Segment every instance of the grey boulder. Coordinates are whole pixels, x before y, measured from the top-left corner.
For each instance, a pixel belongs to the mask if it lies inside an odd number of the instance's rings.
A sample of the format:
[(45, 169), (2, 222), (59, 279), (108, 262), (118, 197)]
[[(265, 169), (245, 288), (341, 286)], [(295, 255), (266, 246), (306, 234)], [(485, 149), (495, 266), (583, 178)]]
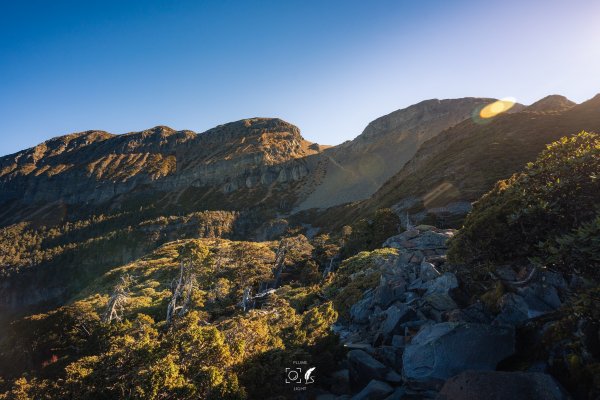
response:
[(365, 324), (369, 322), (369, 318), (372, 314), (372, 297), (366, 297), (354, 304), (350, 309), (350, 316), (353, 322), (360, 324)]
[(456, 277), (453, 273), (447, 272), (440, 276), (430, 281), (423, 284), (422, 287), (426, 290), (425, 295), (436, 293), (448, 293), (452, 289), (458, 288), (458, 282)]
[(445, 248), (447, 240), (453, 235), (450, 233), (440, 233), (433, 231), (426, 231), (417, 237), (413, 239), (413, 241), (418, 249), (428, 249)]
[(509, 326), (493, 326), (484, 324), (455, 322), (445, 322), (432, 325), (424, 326), (405, 349), (403, 356), (403, 375), (409, 381), (436, 384), (466, 370), (494, 370), (499, 362), (515, 352), (515, 337), (514, 328)]
[(382, 324), (380, 332), (388, 339), (391, 339), (393, 335), (403, 333), (402, 324), (416, 318), (416, 314), (414, 310), (405, 304), (399, 304), (398, 306), (392, 305), (384, 312), (385, 316), (385, 319)]

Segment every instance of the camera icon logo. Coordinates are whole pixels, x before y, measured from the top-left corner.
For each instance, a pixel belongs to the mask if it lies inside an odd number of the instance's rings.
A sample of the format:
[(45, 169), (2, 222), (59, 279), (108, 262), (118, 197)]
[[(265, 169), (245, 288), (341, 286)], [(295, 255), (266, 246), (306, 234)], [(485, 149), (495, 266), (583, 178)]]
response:
[(286, 368), (285, 370), (286, 374), (286, 378), (285, 382), (288, 383), (302, 383), (302, 368), (298, 367), (296, 368)]

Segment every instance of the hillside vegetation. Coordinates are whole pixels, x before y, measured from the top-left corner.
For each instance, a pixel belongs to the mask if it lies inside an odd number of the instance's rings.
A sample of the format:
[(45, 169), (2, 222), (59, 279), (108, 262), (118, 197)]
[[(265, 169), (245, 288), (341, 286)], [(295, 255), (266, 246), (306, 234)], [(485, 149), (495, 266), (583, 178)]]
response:
[(600, 137), (596, 134), (583, 132), (570, 138), (565, 137), (547, 146), (534, 162), (528, 164), (525, 171), (497, 183), (493, 190), (485, 195), (475, 205), (457, 236), (451, 242), (449, 257), (456, 262), (481, 263), (501, 263), (509, 261), (533, 259), (568, 273), (574, 267), (587, 276), (600, 279), (600, 241), (598, 237), (600, 214)]

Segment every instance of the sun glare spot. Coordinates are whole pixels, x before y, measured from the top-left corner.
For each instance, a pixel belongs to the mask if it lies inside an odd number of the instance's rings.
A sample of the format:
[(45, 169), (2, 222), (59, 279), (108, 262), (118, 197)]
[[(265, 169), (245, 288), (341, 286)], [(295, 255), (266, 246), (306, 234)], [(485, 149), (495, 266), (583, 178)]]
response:
[(509, 110), (509, 109), (513, 107), (516, 102), (515, 98), (508, 97), (496, 101), (482, 108), (478, 116), (483, 119), (489, 119)]

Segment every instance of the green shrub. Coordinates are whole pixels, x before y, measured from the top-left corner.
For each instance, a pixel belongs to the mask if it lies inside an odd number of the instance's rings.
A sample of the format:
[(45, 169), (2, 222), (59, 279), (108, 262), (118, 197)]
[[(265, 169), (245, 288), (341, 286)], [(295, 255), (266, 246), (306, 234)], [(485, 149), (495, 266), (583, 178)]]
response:
[(600, 266), (600, 214), (595, 219), (590, 222), (582, 224), (571, 232), (547, 241), (541, 247), (546, 251), (541, 261), (548, 264), (563, 266), (572, 266), (575, 270), (580, 271), (589, 276), (598, 276), (597, 268)]
[(342, 256), (347, 257), (357, 254), (361, 251), (370, 251), (381, 247), (384, 241), (388, 238), (398, 233), (398, 228), (400, 224), (400, 220), (397, 214), (392, 210), (388, 208), (377, 209), (371, 220), (361, 219), (353, 225), (343, 249)]

